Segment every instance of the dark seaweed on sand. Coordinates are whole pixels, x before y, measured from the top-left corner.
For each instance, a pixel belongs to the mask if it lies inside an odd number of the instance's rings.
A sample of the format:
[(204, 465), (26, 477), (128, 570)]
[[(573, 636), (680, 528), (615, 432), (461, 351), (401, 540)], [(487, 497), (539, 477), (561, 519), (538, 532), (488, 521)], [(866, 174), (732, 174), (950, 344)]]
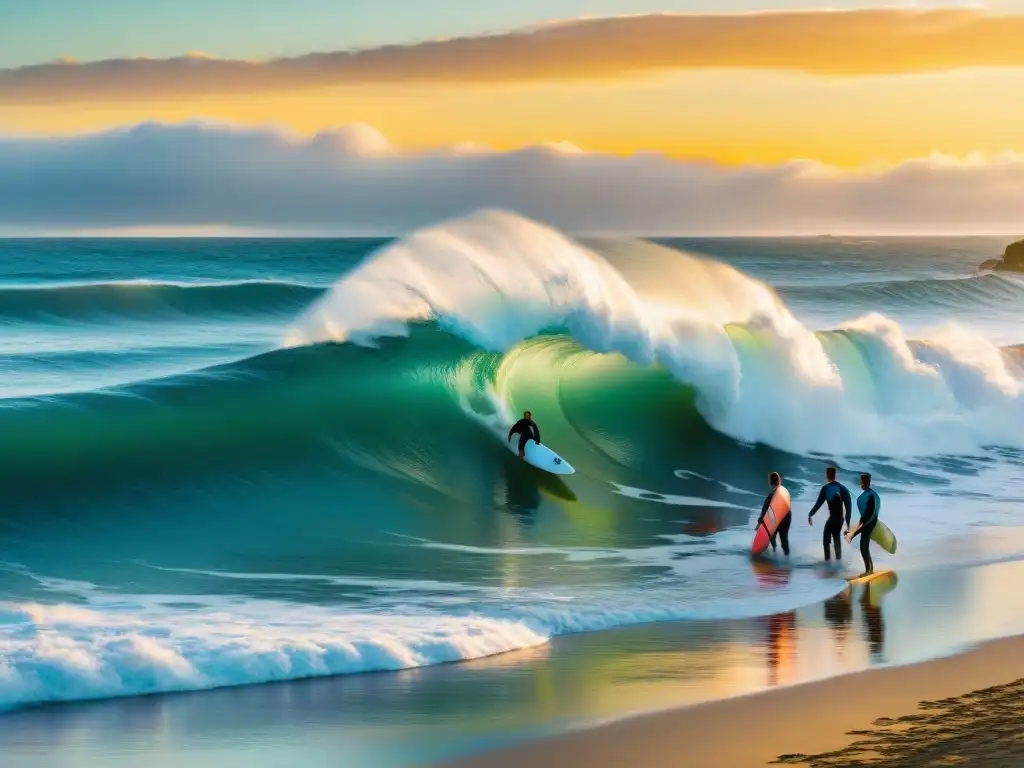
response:
[(853, 731), (848, 735), (861, 737), (842, 749), (815, 755), (793, 754), (781, 755), (772, 764), (801, 765), (816, 768), (853, 768), (863, 766), (885, 766), (889, 768), (918, 768), (946, 766), (983, 766), (997, 768), (1024, 765), (1024, 678), (1011, 683), (976, 691), (957, 697), (920, 703), (918, 713), (896, 719), (884, 718), (874, 721), (874, 729)]

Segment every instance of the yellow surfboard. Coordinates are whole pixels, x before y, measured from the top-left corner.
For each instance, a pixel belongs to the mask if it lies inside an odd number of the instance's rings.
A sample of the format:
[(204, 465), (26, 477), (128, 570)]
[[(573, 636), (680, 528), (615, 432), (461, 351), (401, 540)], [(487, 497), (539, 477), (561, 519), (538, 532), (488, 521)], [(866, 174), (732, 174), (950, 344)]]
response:
[(884, 569), (869, 574), (847, 579), (848, 583), (853, 584), (860, 584), (869, 582), (894, 573), (893, 569)]
[(872, 533), (871, 540), (881, 546), (884, 550), (890, 554), (895, 554), (897, 547), (897, 541), (895, 536), (889, 528), (880, 520), (878, 520)]

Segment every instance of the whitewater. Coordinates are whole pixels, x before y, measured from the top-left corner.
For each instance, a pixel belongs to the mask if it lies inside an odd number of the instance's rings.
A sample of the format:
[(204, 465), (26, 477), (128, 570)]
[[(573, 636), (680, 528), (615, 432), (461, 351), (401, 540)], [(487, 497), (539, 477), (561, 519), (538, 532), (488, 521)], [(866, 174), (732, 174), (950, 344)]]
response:
[[(485, 211), (390, 240), (0, 240), (0, 431), (4, 499), (0, 513), (0, 708), (421, 667), (542, 646), (554, 637), (642, 623), (761, 616), (827, 600), (844, 586), (841, 574), (820, 572), (820, 531), (801, 524), (830, 462), (852, 490), (861, 471), (871, 471), (900, 544), (900, 571), (1024, 558), (1011, 531), (1024, 524), (1024, 356), (1019, 329), (1024, 280), (975, 268), (1001, 246), (991, 239), (600, 240), (583, 242), (509, 212)], [(769, 470), (781, 471), (796, 500), (792, 564), (779, 579), (746, 556)], [(565, 481), (524, 467), (502, 446), (502, 432), (525, 409), (533, 410), (546, 442), (578, 468)]]

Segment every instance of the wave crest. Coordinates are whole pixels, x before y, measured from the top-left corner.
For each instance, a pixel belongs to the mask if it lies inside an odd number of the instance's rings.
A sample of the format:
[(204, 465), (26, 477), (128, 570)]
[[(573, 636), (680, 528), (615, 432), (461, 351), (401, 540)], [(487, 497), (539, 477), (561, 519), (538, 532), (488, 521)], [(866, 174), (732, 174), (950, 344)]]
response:
[(415, 233), (384, 249), (342, 279), (298, 320), (286, 343), (293, 345), (338, 339), (372, 345), (378, 337), (407, 335), (410, 323), (428, 320), (486, 350), (507, 351), (519, 342), (546, 331), (562, 328), (594, 353), (617, 353), (640, 365), (660, 365), (697, 390), (697, 408), (713, 427), (741, 441), (764, 443), (795, 452), (926, 454), (973, 451), (990, 443), (1022, 445), (1021, 383), (997, 347), (979, 336), (971, 336), (970, 352), (950, 339), (967, 331), (946, 329), (930, 340), (908, 341), (897, 323), (877, 314), (851, 320), (835, 332), (817, 333), (801, 324), (770, 287), (729, 266), (645, 242), (605, 255), (545, 226), (508, 213), (487, 211)]

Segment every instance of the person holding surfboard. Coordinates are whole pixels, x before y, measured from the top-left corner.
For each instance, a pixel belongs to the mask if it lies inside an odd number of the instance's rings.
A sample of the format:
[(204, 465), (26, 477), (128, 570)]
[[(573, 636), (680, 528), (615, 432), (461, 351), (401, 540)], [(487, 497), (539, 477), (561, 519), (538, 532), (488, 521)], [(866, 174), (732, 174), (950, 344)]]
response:
[(858, 498), (857, 503), (860, 514), (860, 519), (857, 525), (846, 534), (847, 541), (851, 543), (856, 536), (861, 535), (860, 550), (865, 566), (865, 572), (860, 576), (865, 576), (873, 573), (873, 563), (869, 550), (872, 534), (877, 524), (881, 503), (880, 498), (876, 491), (871, 488), (871, 475), (863, 472), (860, 476), (860, 486), (863, 492)]
[[(780, 490), (785, 496), (787, 509), (789, 504), (787, 491), (781, 484), (781, 475), (777, 472), (771, 472), (769, 476), (770, 485), (772, 489), (765, 499), (755, 529), (761, 526), (771, 506), (773, 499)], [(777, 549), (776, 544), (776, 535), (779, 539), (784, 553), (787, 557), (790, 552), (788, 535), (792, 519), (790, 514), (785, 514), (774, 533), (770, 534), (769, 539), (773, 552)]]
[(531, 411), (528, 410), (524, 412), (524, 417), (515, 423), (510, 430), (506, 441), (511, 440), (513, 434), (519, 433), (520, 437), (518, 447), (519, 458), (523, 459), (525, 455), (525, 448), (528, 440), (533, 439), (539, 446), (541, 443), (541, 438), (539, 428), (533, 420)]
[(852, 514), (852, 498), (848, 489), (836, 480), (837, 468), (831, 466), (826, 468), (826, 484), (822, 486), (817, 500), (808, 517), (808, 523), (813, 527), (813, 517), (823, 504), (828, 504), (829, 517), (824, 526), (823, 535), (824, 556), (826, 562), (831, 560), (830, 540), (834, 546), (836, 560), (841, 559), (841, 534), (844, 517), (844, 506), (846, 527), (848, 531)]

